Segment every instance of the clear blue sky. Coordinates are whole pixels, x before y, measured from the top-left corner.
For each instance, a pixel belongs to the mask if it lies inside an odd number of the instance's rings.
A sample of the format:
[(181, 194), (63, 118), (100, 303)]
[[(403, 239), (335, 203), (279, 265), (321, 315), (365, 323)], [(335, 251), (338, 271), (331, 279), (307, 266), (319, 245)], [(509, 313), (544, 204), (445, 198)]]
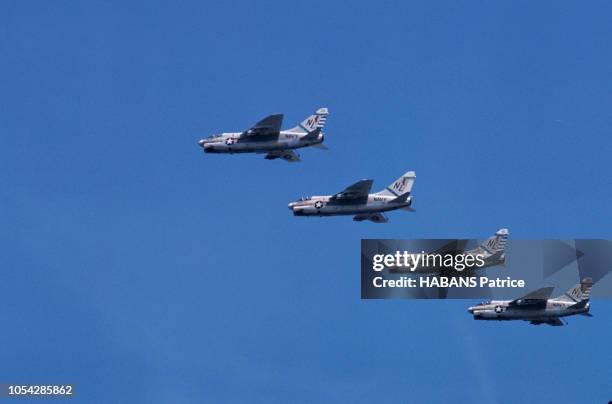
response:
[[(364, 2), (164, 2), (3, 2), (0, 6), (0, 293), (1, 297), (0, 383), (76, 383), (80, 402), (426, 402), (430, 403), (605, 402), (612, 399), (610, 369), (610, 301), (593, 301), (594, 318), (570, 318), (568, 327), (534, 327), (524, 323), (476, 323), (465, 310), (471, 301), (360, 301), (359, 246), (360, 238), (484, 238), (505, 225), (513, 238), (611, 238), (612, 68), (612, 5), (608, 2)], [(223, 156), (202, 154), (196, 143), (200, 137), (221, 131), (244, 130), (268, 113), (285, 112), (285, 127), (291, 126), (322, 105), (330, 108), (327, 132), (328, 151), (304, 150), (300, 164), (264, 160), (261, 155)], [(359, 178), (373, 178), (381, 188), (409, 169), (417, 170), (413, 214), (392, 211), (389, 224), (353, 223), (350, 218), (294, 218), (286, 203), (303, 195), (336, 192)]]

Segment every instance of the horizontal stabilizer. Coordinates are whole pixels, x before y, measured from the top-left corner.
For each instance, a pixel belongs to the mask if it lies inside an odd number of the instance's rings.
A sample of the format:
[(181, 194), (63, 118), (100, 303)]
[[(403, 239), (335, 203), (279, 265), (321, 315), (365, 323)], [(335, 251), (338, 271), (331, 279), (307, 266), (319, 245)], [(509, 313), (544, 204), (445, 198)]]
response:
[(313, 140), (317, 139), (317, 138), (321, 132), (321, 128), (317, 128), (302, 137), (303, 140)]
[(406, 201), (410, 195), (410, 192), (405, 192), (405, 193), (398, 196), (389, 202), (392, 203), (401, 203), (406, 202)]
[(589, 301), (587, 300), (583, 300), (579, 302), (569, 307), (569, 308), (574, 309), (578, 309), (585, 308)]

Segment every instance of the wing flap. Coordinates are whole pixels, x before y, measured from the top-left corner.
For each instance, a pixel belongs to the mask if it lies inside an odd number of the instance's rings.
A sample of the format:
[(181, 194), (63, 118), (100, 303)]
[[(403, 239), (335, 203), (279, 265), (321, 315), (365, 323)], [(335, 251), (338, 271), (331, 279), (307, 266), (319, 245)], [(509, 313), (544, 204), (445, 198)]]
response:
[(354, 199), (360, 199), (368, 196), (372, 186), (373, 180), (369, 179), (365, 179), (357, 182), (344, 189), (344, 190), (332, 196), (331, 199), (337, 200)]
[(252, 127), (244, 132), (242, 133), (247, 136), (268, 135), (278, 134), (282, 125), (283, 118), (283, 114), (275, 114), (267, 117), (257, 123)]

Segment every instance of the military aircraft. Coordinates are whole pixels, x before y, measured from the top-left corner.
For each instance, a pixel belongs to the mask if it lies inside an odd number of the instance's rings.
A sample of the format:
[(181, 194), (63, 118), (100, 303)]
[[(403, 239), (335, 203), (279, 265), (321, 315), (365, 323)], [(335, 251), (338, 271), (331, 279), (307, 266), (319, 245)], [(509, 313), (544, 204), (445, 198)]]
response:
[[(433, 274), (439, 274), (452, 268), (448, 268), (443, 265), (444, 258), (449, 254), (453, 256), (463, 255), (463, 262), (476, 262), (475, 257), (480, 256), (483, 265), (466, 265), (465, 271), (457, 273), (444, 273), (447, 275), (453, 275), (470, 276), (471, 272), (467, 270), (472, 269), (476, 270), (494, 266), (503, 265), (505, 262), (505, 248), (509, 234), (508, 228), (500, 229), (492, 236), (475, 248), (468, 250), (464, 250), (469, 240), (454, 240), (435, 251), (426, 253), (431, 259), (425, 259), (414, 262), (412, 257), (417, 253), (409, 255), (408, 265), (404, 266), (388, 266), (389, 272), (402, 273)], [(382, 249), (389, 250), (383, 243)]]
[(475, 320), (523, 320), (535, 325), (546, 324), (553, 326), (562, 326), (561, 317), (579, 314), (591, 317), (589, 298), (593, 283), (589, 276), (560, 296), (550, 299), (554, 287), (545, 287), (532, 292), (518, 299), (510, 301), (485, 301), (475, 306), (469, 307), (468, 311), (473, 315)]
[(301, 160), (295, 149), (306, 147), (314, 147), (322, 149), (328, 149), (323, 143), (324, 137), (322, 130), (326, 122), (328, 114), (328, 108), (321, 108), (294, 128), (281, 130), (283, 114), (270, 115), (257, 123), (252, 127), (242, 132), (214, 134), (206, 138), (201, 139), (198, 143), (206, 153), (266, 153), (265, 158), (270, 160), (280, 158), (290, 162), (296, 162)]
[(297, 216), (322, 216), (345, 215), (354, 215), (353, 220), (358, 221), (369, 220), (376, 223), (383, 223), (389, 221), (383, 212), (399, 209), (414, 211), (411, 207), (412, 200), (410, 195), (416, 176), (414, 171), (409, 171), (383, 190), (373, 194), (369, 194), (374, 180), (368, 179), (360, 180), (342, 191), (330, 196), (316, 196), (301, 198), (288, 204), (288, 208)]

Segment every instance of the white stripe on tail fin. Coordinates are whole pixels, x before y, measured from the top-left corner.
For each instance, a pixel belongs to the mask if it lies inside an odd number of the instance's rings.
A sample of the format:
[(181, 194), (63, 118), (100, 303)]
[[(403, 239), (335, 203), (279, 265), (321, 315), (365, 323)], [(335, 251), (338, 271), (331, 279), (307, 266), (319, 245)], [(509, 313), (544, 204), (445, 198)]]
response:
[(323, 129), (327, 119), (328, 113), (328, 108), (319, 108), (315, 113), (307, 118), (303, 121), (297, 126), (287, 130), (290, 132), (303, 134), (310, 133), (318, 129)]
[(509, 229), (503, 228), (496, 231), (495, 235), (486, 240), (481, 246), (486, 250), (491, 253), (495, 253), (500, 251), (504, 251), (509, 234)]
[(377, 193), (377, 195), (392, 196), (397, 197), (401, 195), (406, 194), (410, 195), (411, 190), (413, 186), (416, 176), (415, 171), (409, 171), (403, 175), (385, 189)]
[(563, 295), (557, 299), (577, 302), (586, 301), (589, 299), (591, 290), (593, 285), (592, 278), (588, 277), (582, 280), (581, 282), (570, 289)]

